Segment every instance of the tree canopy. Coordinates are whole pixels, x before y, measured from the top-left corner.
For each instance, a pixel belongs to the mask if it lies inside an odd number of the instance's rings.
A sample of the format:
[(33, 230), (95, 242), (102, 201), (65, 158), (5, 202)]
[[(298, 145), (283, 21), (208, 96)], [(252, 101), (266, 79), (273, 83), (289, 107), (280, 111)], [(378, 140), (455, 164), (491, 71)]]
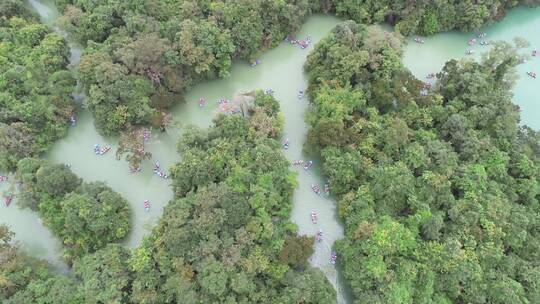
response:
[(291, 195), (296, 184), (294, 175), (289, 169), (289, 163), (280, 150), (280, 145), (276, 140), (281, 131), (281, 119), (278, 111), (279, 105), (273, 97), (257, 92), (245, 119), (242, 115), (219, 116), (209, 130), (202, 130), (194, 127), (187, 130), (180, 141), (179, 148), (183, 160), (171, 169), (173, 177), (174, 198), (165, 209), (163, 216), (153, 232), (134, 253), (130, 261), (130, 268), (136, 272), (132, 290), (132, 302), (138, 303), (335, 303), (335, 292), (320, 270), (311, 269), (307, 264), (307, 259), (312, 253), (313, 238), (296, 236), (296, 226), (290, 221)]
[(517, 107), (513, 104), (511, 91), (514, 81), (514, 67), (520, 60), (516, 49), (507, 43), (498, 43), (478, 62), (470, 60), (452, 60), (446, 63), (433, 90), (426, 93), (420, 81), (416, 80), (401, 64), (399, 40), (391, 34), (349, 22), (337, 26), (309, 55), (306, 67), (310, 80), (309, 90), (313, 106), (307, 119), (311, 126), (308, 139), (322, 153), (324, 173), (329, 177), (332, 189), (339, 198), (339, 214), (345, 219), (346, 237), (336, 244), (345, 275), (351, 286), (356, 303), (535, 303), (540, 301), (538, 285), (539, 214), (539, 134), (527, 127), (520, 127)]
[(65, 164), (52, 164), (39, 159), (27, 158), (19, 161), (17, 169), (17, 177), (21, 183), (20, 190), (20, 205), (38, 212), (44, 222), (62, 241), (65, 247), (64, 256), (69, 263), (86, 254), (104, 247), (109, 243), (123, 239), (130, 230), (130, 212), (127, 200), (101, 182), (86, 183), (81, 181)]
[(52, 143), (66, 134), (69, 120), (73, 110), (73, 100), (71, 95), (76, 83), (70, 72), (67, 70), (69, 50), (64, 39), (56, 33), (52, 33), (47, 26), (39, 23), (36, 17), (28, 11), (23, 1), (15, 0), (5, 0), (0, 5), (0, 170), (13, 170), (20, 159), (27, 157), (34, 157), (39, 155), (50, 147)]

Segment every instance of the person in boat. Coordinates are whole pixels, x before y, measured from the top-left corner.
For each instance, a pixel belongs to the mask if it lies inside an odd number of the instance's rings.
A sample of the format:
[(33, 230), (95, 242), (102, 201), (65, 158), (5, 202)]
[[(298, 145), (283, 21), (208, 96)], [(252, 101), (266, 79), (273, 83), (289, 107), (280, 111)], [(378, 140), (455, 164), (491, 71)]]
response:
[(140, 167), (136, 167), (138, 168), (130, 168), (130, 173), (137, 173), (142, 171), (142, 168)]
[(289, 140), (287, 137), (283, 145), (284, 149), (288, 149), (289, 147)]
[(321, 240), (322, 242), (323, 235), (322, 231), (319, 229), (316, 234), (316, 240), (320, 242)]
[(311, 219), (313, 224), (316, 224), (317, 220), (317, 213), (314, 211), (312, 211), (311, 214)]
[(102, 148), (101, 149), (99, 154), (102, 155), (103, 155), (108, 152), (111, 148), (110, 146), (106, 145)]
[(299, 90), (298, 94), (298, 98), (301, 99), (304, 97), (304, 90)]
[(334, 251), (332, 251), (330, 259), (330, 263), (333, 264), (335, 264), (337, 259), (337, 253)]
[(313, 161), (309, 160), (311, 161), (309, 161), (304, 165), (304, 169), (307, 170), (311, 169), (313, 165)]
[(9, 194), (9, 195), (5, 197), (4, 202), (4, 203), (6, 207), (9, 207), (13, 199), (13, 194)]
[(474, 54), (474, 50), (467, 50), (466, 54), (469, 55)]
[(71, 126), (75, 126), (76, 124), (76, 119), (74, 115), (71, 115), (70, 119), (71, 125)]
[(158, 161), (156, 161), (154, 165), (154, 171), (158, 171), (160, 169), (160, 165)]
[(100, 152), (100, 146), (97, 144), (94, 145), (94, 150), (95, 154), (99, 154)]
[(538, 50), (534, 49), (532, 51), (532, 56), (536, 56), (537, 55), (537, 51)]
[(312, 190), (315, 194), (320, 195), (320, 187), (316, 185), (312, 184), (311, 187)]
[(265, 91), (265, 95), (266, 94), (270, 95), (274, 93), (275, 92), (271, 89), (266, 89)]
[(6, 176), (0, 176), (0, 182), (7, 181), (8, 177)]
[(324, 187), (324, 191), (326, 195), (327, 194), (328, 195), (330, 191), (330, 187), (328, 183), (325, 183)]
[(202, 97), (200, 97), (199, 100), (199, 106), (201, 107), (205, 106), (206, 102), (206, 100)]
[(148, 212), (150, 208), (150, 204), (149, 200), (145, 200), (144, 203), (144, 207), (145, 211), (146, 211)]
[(536, 78), (536, 73), (532, 72), (527, 72), (528, 75), (533, 78)]

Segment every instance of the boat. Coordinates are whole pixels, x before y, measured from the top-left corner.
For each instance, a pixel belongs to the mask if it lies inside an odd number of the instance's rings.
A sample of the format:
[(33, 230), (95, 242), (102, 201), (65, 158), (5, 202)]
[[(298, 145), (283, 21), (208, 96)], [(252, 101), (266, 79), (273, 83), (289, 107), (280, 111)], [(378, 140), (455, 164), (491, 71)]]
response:
[(323, 235), (322, 231), (319, 229), (317, 232), (316, 236), (316, 240), (320, 242), (321, 240), (322, 242)]
[(317, 222), (317, 213), (314, 211), (312, 211), (311, 214), (311, 219), (313, 224), (316, 224)]
[(435, 78), (436, 76), (436, 74), (434, 73), (431, 73), (427, 74), (426, 78), (429, 79)]
[(199, 105), (200, 107), (204, 107), (206, 103), (206, 100), (202, 97), (200, 98), (199, 99)]
[(330, 187), (328, 183), (327, 182), (324, 186), (324, 191), (326, 195), (329, 195), (330, 189)]
[(142, 168), (138, 167), (139, 168), (130, 168), (130, 173), (137, 173), (142, 171)]
[(73, 115), (71, 115), (70, 120), (71, 126), (75, 126), (76, 124), (76, 117)]
[(106, 145), (100, 149), (99, 153), (100, 155), (104, 155), (105, 154), (111, 150), (111, 147), (107, 145)]
[(528, 75), (533, 78), (535, 79), (536, 77), (536, 73), (532, 72), (527, 72), (527, 76)]
[(535, 48), (532, 52), (532, 55), (533, 57), (537, 55), (537, 51)]
[(312, 168), (313, 166), (313, 161), (309, 160), (311, 161), (307, 161), (309, 162), (305, 163), (304, 168), (306, 170), (308, 170)]
[(476, 38), (471, 38), (473, 39), (471, 39), (466, 43), (470, 46), (475, 45), (477, 42)]
[(298, 94), (298, 98), (301, 99), (303, 98), (305, 93), (304, 90), (299, 90)]
[(146, 211), (148, 212), (150, 208), (150, 204), (149, 200), (145, 200), (144, 203), (144, 207), (145, 211)]
[(467, 55), (471, 55), (474, 54), (475, 51), (473, 50), (467, 50), (466, 53)]
[(10, 194), (4, 198), (4, 201), (5, 207), (9, 207), (13, 199), (13, 194)]
[(94, 147), (94, 153), (98, 155), (100, 154), (100, 146), (97, 144), (95, 144)]
[(320, 195), (320, 187), (314, 184), (312, 184), (311, 187), (312, 190), (315, 194)]
[(5, 176), (0, 175), (0, 182), (3, 182), (8, 180), (8, 178), (9, 177)]
[(283, 145), (284, 149), (288, 149), (289, 147), (289, 141), (290, 140), (286, 139)]
[(304, 163), (303, 160), (294, 160), (293, 162), (292, 160), (292, 165), (295, 166), (296, 166), (300, 165)]
[(334, 251), (332, 251), (330, 259), (330, 263), (333, 264), (335, 264), (337, 259), (337, 253)]
[(266, 93), (264, 94), (271, 95), (275, 92), (274, 91), (273, 89), (266, 89), (264, 92)]
[(425, 43), (425, 41), (419, 37), (415, 37), (414, 40), (416, 42), (421, 44)]

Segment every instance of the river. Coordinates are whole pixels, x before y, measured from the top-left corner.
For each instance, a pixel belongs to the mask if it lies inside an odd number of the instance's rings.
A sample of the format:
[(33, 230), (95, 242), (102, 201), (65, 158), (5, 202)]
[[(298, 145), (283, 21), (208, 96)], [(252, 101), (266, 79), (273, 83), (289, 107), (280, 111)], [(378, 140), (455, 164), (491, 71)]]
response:
[[(304, 115), (308, 107), (308, 101), (297, 97), (298, 91), (307, 87), (307, 79), (302, 70), (305, 59), (312, 46), (305, 50), (286, 44), (280, 46), (265, 53), (260, 57), (261, 64), (253, 69), (246, 62), (234, 63), (230, 79), (209, 81), (196, 86), (185, 96), (186, 102), (179, 104), (172, 109), (175, 125), (165, 133), (154, 131), (146, 149), (153, 154), (153, 161), (159, 161), (165, 169), (179, 160), (176, 150), (176, 143), (183, 126), (190, 123), (207, 128), (218, 111), (217, 100), (221, 98), (232, 99), (237, 92), (271, 88), (280, 104), (285, 117), (285, 138), (289, 139), (291, 148), (283, 151), (289, 160), (314, 159), (303, 152), (307, 131)], [(98, 134), (88, 111), (82, 109), (77, 112), (77, 125), (70, 129), (68, 136), (56, 143), (46, 157), (52, 161), (70, 164), (73, 171), (86, 181), (102, 180), (126, 197), (131, 204), (133, 229), (124, 243), (131, 248), (136, 247), (144, 235), (148, 234), (159, 218), (163, 208), (173, 196), (168, 180), (163, 180), (152, 173), (152, 162), (145, 162), (141, 173), (129, 175), (127, 162), (116, 160), (113, 152), (97, 157), (92, 150), (93, 144), (110, 144), (115, 150), (118, 138), (104, 138)], [(293, 197), (292, 221), (296, 223), (300, 234), (315, 235), (320, 228), (323, 233), (323, 241), (316, 243), (315, 252), (309, 261), (312, 265), (321, 269), (338, 291), (338, 303), (349, 302), (336, 269), (329, 261), (332, 243), (343, 236), (343, 227), (337, 216), (335, 199), (323, 195), (318, 196), (311, 191), (310, 184), (324, 185), (324, 179), (320, 171), (320, 164), (316, 159), (314, 169), (308, 171), (292, 168), (298, 171), (298, 186)], [(41, 224), (37, 215), (30, 211), (17, 208), (15, 200), (10, 208), (3, 208), (0, 214), (0, 222), (9, 224), (22, 246), (32, 254), (48, 260), (60, 269), (67, 269), (61, 260), (61, 248), (58, 240)], [(425, 44), (409, 43), (405, 48), (404, 62), (416, 76), (422, 79), (427, 73), (439, 70), (447, 59), (463, 57), (471, 34), (452, 32), (428, 37)], [(502, 22), (481, 30), (488, 33), (488, 39), (501, 39), (508, 40), (517, 35), (527, 36), (532, 45), (540, 46), (540, 35), (529, 37), (530, 29), (540, 26), (540, 9), (516, 8)], [(536, 128), (540, 126), (539, 122), (534, 120), (534, 114), (540, 112), (540, 105), (536, 104), (532, 96), (536, 82), (525, 75), (519, 81), (515, 91), (515, 102), (520, 105), (524, 122)], [(299, 38), (311, 35), (314, 42), (319, 40), (341, 20), (337, 18), (317, 15), (309, 18), (298, 34)], [(52, 0), (28, 0), (44, 22), (54, 27), (58, 16)], [(538, 61), (531, 61), (519, 67), (521, 75), (530, 70), (540, 71)], [(71, 62), (74, 66), (79, 61), (81, 50), (71, 42)], [(311, 223), (310, 211), (316, 211), (319, 216), (317, 226)], [(143, 202), (147, 198), (151, 203), (150, 213), (144, 211)], [(208, 102), (206, 107), (200, 108), (197, 101), (203, 96)], [(0, 186), (0, 190), (5, 190), (5, 184)], [(477, 53), (482, 48), (477, 45)]]

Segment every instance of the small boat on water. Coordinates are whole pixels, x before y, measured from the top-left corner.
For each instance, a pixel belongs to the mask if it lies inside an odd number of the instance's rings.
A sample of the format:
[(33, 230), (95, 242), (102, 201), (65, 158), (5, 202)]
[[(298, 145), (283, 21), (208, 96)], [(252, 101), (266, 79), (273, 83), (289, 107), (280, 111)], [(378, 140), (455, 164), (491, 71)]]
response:
[(316, 212), (314, 211), (312, 211), (311, 214), (311, 220), (313, 224), (316, 224), (317, 222), (317, 218), (318, 216)]
[(316, 235), (316, 240), (320, 242), (320, 240), (321, 242), (323, 238), (323, 234), (321, 230), (319, 229)]
[(534, 49), (532, 51), (532, 55), (534, 58), (537, 54), (537, 51), (538, 50)]
[(466, 53), (466, 55), (471, 55), (475, 53), (475, 51), (473, 50), (467, 50)]
[(75, 115), (71, 115), (70, 118), (70, 122), (71, 126), (75, 126), (76, 124), (76, 119)]
[(10, 194), (4, 198), (4, 201), (5, 207), (9, 207), (13, 199), (13, 194)]
[(304, 169), (307, 170), (311, 169), (313, 166), (313, 161), (309, 160), (311, 161), (309, 161), (304, 164)]
[(329, 195), (330, 191), (330, 187), (328, 183), (327, 182), (324, 186), (324, 191), (326, 195)]
[(8, 180), (8, 177), (6, 176), (0, 175), (0, 182), (3, 182)]
[(250, 64), (251, 67), (255, 67), (260, 64), (261, 64), (261, 61), (258, 59), (256, 60)]
[(264, 92), (266, 93), (264, 94), (271, 95), (275, 92), (274, 91), (273, 89), (266, 89)]
[(414, 40), (416, 42), (421, 44), (425, 43), (425, 41), (419, 37), (415, 37)]
[(144, 203), (144, 208), (146, 212), (148, 212), (150, 208), (150, 204), (149, 200), (145, 200)]
[(130, 173), (132, 174), (137, 173), (142, 171), (142, 168), (140, 167), (136, 168), (130, 168), (129, 174)]
[(202, 97), (200, 97), (199, 100), (199, 107), (204, 107), (206, 103), (206, 100)]
[(298, 98), (300, 99), (304, 99), (303, 98), (305, 94), (305, 91), (303, 90), (299, 90), (298, 94)]
[(102, 147), (99, 152), (100, 155), (104, 155), (105, 154), (111, 150), (111, 147), (107, 145), (106, 145)]
[(318, 185), (312, 184), (311, 187), (312, 190), (315, 194), (320, 195), (320, 187)]
[(337, 253), (334, 251), (332, 251), (330, 258), (330, 262), (331, 264), (335, 264), (337, 259)]
[(289, 147), (289, 139), (287, 138), (284, 143), (283, 145), (284, 149), (288, 149)]

